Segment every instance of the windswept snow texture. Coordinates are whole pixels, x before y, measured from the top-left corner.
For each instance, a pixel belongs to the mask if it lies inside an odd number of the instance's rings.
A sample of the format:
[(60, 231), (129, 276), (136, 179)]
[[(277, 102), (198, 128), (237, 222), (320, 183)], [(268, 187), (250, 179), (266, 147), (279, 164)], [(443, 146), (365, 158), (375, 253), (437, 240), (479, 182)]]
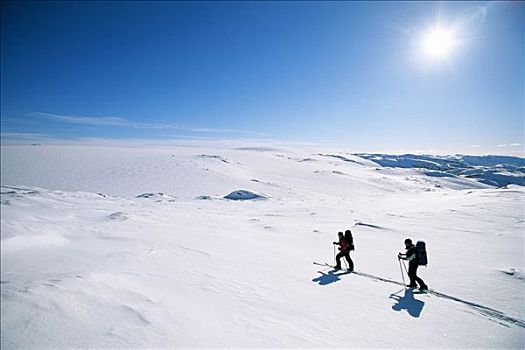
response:
[(357, 154), (358, 156), (372, 161), (383, 167), (426, 169), (425, 175), (436, 177), (459, 176), (472, 179), (492, 186), (501, 187), (513, 184), (525, 186), (525, 158), (505, 156), (470, 156), (460, 155), (444, 157), (408, 154), (402, 155), (368, 154)]
[[(374, 162), (346, 152), (326, 150), (245, 147), (236, 150), (204, 147), (126, 148), (72, 146), (1, 147), (1, 329), (1, 349), (142, 348), (323, 349), (342, 348), (379, 349), (431, 348), (442, 349), (477, 348), (523, 349), (525, 345), (525, 204), (525, 187), (510, 185), (503, 189), (460, 176), (429, 176), (413, 168), (379, 168)], [(427, 294), (403, 287), (407, 274), (397, 258), (405, 238), (425, 241), (430, 264), (417, 271), (431, 289)], [(336, 232), (351, 228), (356, 251), (351, 252), (356, 272), (337, 271), (323, 264), (333, 264)], [(235, 199), (265, 194), (266, 200), (224, 200), (224, 196), (234, 190)]]

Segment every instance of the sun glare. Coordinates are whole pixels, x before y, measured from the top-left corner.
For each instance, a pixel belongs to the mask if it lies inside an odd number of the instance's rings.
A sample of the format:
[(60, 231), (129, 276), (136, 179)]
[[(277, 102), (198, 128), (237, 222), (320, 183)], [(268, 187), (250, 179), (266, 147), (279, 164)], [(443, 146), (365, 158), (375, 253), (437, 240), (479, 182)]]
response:
[(450, 54), (454, 49), (457, 45), (458, 41), (453, 30), (438, 27), (430, 30), (425, 33), (422, 40), (421, 47), (422, 51), (427, 57), (431, 59), (435, 59), (439, 60), (448, 58)]

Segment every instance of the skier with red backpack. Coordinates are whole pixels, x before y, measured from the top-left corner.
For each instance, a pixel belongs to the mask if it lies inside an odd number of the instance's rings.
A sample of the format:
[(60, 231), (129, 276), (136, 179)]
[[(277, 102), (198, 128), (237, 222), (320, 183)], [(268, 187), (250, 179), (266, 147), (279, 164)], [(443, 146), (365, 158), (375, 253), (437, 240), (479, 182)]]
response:
[(348, 271), (353, 271), (354, 267), (353, 261), (350, 257), (350, 251), (353, 250), (353, 241), (350, 230), (347, 230), (344, 235), (342, 231), (338, 233), (339, 242), (333, 242), (334, 245), (339, 245), (339, 252), (336, 256), (336, 260), (337, 262), (335, 268), (337, 269), (341, 269), (341, 264), (340, 259), (344, 256), (347, 261), (349, 266)]

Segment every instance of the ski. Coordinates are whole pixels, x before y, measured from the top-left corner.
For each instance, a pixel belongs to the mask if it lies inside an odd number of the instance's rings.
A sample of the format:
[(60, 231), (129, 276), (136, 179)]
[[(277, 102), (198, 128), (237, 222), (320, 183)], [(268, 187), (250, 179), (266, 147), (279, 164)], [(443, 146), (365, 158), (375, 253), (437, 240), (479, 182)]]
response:
[(332, 267), (330, 268), (335, 268), (334, 266), (327, 263), (323, 263), (315, 262), (314, 260), (313, 264), (321, 266)]
[(340, 269), (338, 269), (334, 266), (327, 263), (325, 263), (313, 262), (313, 264), (326, 267), (329, 267), (336, 270), (343, 271), (348, 271), (352, 272), (352, 271), (345, 269), (338, 268)]

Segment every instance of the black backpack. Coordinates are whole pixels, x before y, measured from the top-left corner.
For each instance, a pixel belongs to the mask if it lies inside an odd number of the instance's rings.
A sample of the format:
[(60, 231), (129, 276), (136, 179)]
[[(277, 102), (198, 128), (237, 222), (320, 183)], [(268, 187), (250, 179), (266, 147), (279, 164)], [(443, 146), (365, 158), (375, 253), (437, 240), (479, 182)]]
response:
[(426, 249), (426, 245), (424, 241), (417, 241), (416, 246), (416, 260), (417, 258), (418, 265), (425, 266), (428, 264), (427, 254)]
[(352, 234), (350, 230), (346, 230), (344, 236), (345, 239), (349, 245), (351, 251), (355, 250)]

